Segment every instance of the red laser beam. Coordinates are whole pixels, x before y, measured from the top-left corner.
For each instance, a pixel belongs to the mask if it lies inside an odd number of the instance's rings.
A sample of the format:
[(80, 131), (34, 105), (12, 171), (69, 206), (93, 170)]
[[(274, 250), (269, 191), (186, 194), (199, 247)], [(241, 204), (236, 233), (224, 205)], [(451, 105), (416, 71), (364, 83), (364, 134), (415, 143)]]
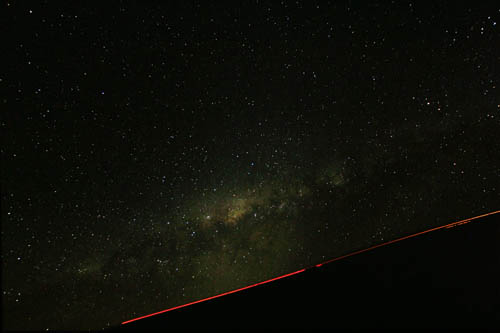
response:
[(305, 271), (305, 268), (297, 271), (290, 273), (277, 277), (264, 281), (247, 286), (220, 294), (181, 305), (177, 306), (164, 310), (154, 313), (146, 315), (126, 321), (121, 324), (126, 324), (137, 320), (149, 317), (188, 306), (206, 301), (217, 298), (234, 293), (247, 289), (260, 285), (268, 283), (277, 280), (297, 274)]
[(428, 233), (434, 231), (442, 229), (447, 229), (468, 223), (476, 219), (500, 213), (500, 210), (495, 211), (473, 217), (448, 224), (441, 226), (433, 228), (420, 232), (406, 236), (393, 240), (382, 243), (371, 247), (353, 252), (333, 259), (327, 261), (320, 264), (314, 265), (319, 268), (321, 265), (333, 262), (355, 255), (372, 250), (379, 247), (387, 245), (404, 240)]
[[(320, 267), (325, 264), (333, 262), (352, 256), (362, 253), (387, 245), (411, 238), (441, 229), (447, 229), (462, 225), (483, 217), (500, 213), (500, 210), (495, 211), (469, 218), (441, 226), (433, 228), (420, 232), (389, 241), (364, 249), (353, 252), (315, 265), (312, 267)], [(157, 312), (132, 319), (122, 322), (122, 325), (146, 318), (178, 309), (227, 295), (274, 281), (304, 272), (306, 268), (280, 276), (264, 281), (223, 293), (213, 296), (177, 306)]]

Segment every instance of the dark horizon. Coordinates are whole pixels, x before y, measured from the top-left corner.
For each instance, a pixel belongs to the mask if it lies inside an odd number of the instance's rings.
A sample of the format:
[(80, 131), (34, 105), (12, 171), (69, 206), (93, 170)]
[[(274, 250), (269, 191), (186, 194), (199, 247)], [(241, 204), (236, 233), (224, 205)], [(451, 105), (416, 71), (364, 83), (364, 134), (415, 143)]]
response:
[[(121, 325), (125, 325), (163, 314), (169, 312), (209, 301), (215, 299), (260, 286), (305, 272), (312, 269), (317, 268), (334, 263), (338, 261), (386, 246), (427, 234), (431, 232), (440, 231), (464, 225), (471, 222), (482, 223), (488, 223), (492, 225), (499, 222), (500, 210), (497, 211), (466, 219), (454, 222), (403, 237), (379, 244), (334, 258), (321, 263), (315, 264), (314, 266), (302, 268), (302, 269), (279, 276), (247, 286), (238, 289), (232, 290), (188, 303), (179, 305), (152, 313), (142, 315), (138, 317), (129, 319), (121, 323)], [(474, 288), (469, 281), (469, 283), (465, 283), (462, 287), (464, 290), (468, 288)], [(488, 244), (487, 246), (493, 245), (488, 243), (486, 239), (478, 238), (477, 239), (478, 243), (482, 242)], [(499, 228), (490, 227), (490, 229), (484, 229), (494, 232), (498, 232)], [(164, 323), (166, 328), (168, 328), (169, 319), (164, 321)], [(386, 254), (385, 256), (381, 256), (382, 258), (387, 260), (391, 256)], [(438, 294), (443, 289), (435, 288), (436, 294)], [(391, 292), (391, 287), (385, 289), (388, 294)], [(315, 279), (309, 279), (313, 285)], [(461, 267), (467, 268), (466, 264), (462, 264)], [(490, 314), (486, 313), (485, 316), (491, 318)], [(456, 305), (451, 299), (450, 304)], [(119, 329), (122, 327), (117, 326), (113, 328)], [(493, 216), (489, 222), (487, 218)], [(428, 289), (431, 289), (432, 285), (428, 285)], [(128, 326), (124, 326), (123, 329), (128, 329)], [(469, 305), (465, 303), (459, 303), (462, 305)], [(484, 236), (484, 231), (483, 233), (479, 236)], [(374, 272), (369, 272), (368, 276)], [(393, 254), (396, 250), (392, 249)], [(490, 259), (499, 259), (494, 257)], [(176, 318), (176, 324), (179, 322)], [(379, 276), (378, 280), (382, 281)], [(474, 233), (474, 237), (478, 236)], [(428, 258), (423, 258), (423, 261)], [(335, 329), (335, 326), (330, 327)], [(435, 240), (434, 245), (437, 243)], [(480, 251), (476, 251), (477, 254)], [(473, 258), (475, 261), (477, 258)], [(255, 314), (250, 315), (254, 316)]]
[(321, 329), (365, 328), (390, 329), (492, 329), (500, 326), (497, 301), (500, 296), (500, 287), (497, 282), (500, 278), (500, 243), (496, 242), (500, 234), (500, 211), (448, 224), (359, 251), (255, 285), (126, 321), (111, 330), (180, 329), (253, 329), (271, 328), (316, 330)]

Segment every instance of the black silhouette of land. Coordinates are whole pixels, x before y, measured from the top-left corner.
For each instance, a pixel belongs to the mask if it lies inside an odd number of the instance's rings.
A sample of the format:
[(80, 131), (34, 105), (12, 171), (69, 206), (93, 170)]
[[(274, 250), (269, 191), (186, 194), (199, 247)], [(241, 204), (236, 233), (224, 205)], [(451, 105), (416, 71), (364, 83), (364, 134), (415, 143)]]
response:
[(449, 228), (444, 228), (386, 245), (297, 273), (291, 276), (227, 295), (124, 324), (117, 329), (130, 329), (160, 328), (164, 329), (261, 328), (493, 328), (499, 328), (500, 270), (500, 214), (493, 214)]

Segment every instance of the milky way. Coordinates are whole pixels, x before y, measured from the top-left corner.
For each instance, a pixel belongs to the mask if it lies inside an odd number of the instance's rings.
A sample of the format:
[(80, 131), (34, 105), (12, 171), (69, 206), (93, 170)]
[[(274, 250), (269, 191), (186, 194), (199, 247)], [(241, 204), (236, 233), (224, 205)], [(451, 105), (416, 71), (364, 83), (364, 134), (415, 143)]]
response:
[(472, 4), (361, 2), (246, 2), (233, 5), (169, 0), (163, 4), (108, 3), (98, 6), (6, 3), (8, 65), (0, 80), (7, 91), (3, 97), (2, 138), (2, 311), (5, 329), (83, 329), (108, 327), (123, 321), (289, 273), (359, 249), (450, 222), (498, 209), (500, 162), (498, 79), (498, 7)]

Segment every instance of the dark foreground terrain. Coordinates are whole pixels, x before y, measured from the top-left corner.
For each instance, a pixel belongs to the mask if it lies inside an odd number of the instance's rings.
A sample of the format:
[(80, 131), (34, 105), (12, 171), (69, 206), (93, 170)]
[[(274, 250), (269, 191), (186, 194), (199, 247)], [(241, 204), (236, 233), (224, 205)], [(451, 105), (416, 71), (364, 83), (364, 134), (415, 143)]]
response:
[(500, 215), (498, 213), (452, 227), (443, 228), (314, 267), (285, 278), (200, 303), (124, 324), (119, 329), (155, 328), (171, 329), (184, 328), (268, 328), (373, 328), (495, 328), (499, 328), (500, 270)]

